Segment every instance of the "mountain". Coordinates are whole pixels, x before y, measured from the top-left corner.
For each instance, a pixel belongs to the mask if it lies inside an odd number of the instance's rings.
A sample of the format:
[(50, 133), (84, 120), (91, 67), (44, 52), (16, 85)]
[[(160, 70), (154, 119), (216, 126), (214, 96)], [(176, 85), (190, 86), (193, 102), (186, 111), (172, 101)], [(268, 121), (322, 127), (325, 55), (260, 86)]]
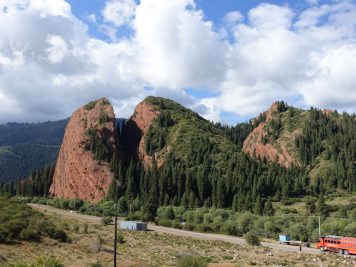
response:
[(274, 102), (270, 109), (264, 112), (252, 122), (255, 125), (253, 130), (244, 141), (243, 146), (243, 151), (252, 158), (257, 158), (264, 159), (275, 162), (287, 168), (293, 164), (301, 166), (295, 142), (295, 138), (300, 135), (308, 116), (308, 111), (304, 111), (299, 109), (287, 107), (283, 102)]
[(287, 167), (294, 165), (304, 168), (307, 175), (311, 177), (314, 182), (322, 184), (323, 190), (327, 190), (327, 187), (335, 188), (352, 191), (356, 190), (356, 171), (355, 167), (356, 153), (356, 116), (345, 113), (340, 114), (335, 111), (314, 109), (303, 110), (288, 106), (283, 102), (275, 102), (269, 110), (261, 114), (254, 122), (254, 128), (244, 142), (243, 148), (244, 152), (252, 158), (261, 159), (276, 162), (282, 166)]
[(61, 121), (38, 123), (8, 123), (0, 126), (0, 183), (3, 182), (28, 177), (32, 171), (46, 165), (52, 164), (56, 161), (62, 140), (67, 120), (61, 120)]
[(158, 97), (148, 97), (137, 105), (132, 116), (127, 119), (116, 119), (112, 107), (107, 99), (99, 99), (79, 108), (72, 116), (67, 126), (50, 191), (54, 197), (79, 198), (95, 202), (105, 199), (123, 199), (142, 207), (149, 215), (160, 205), (181, 205), (193, 207), (205, 205), (244, 211), (263, 212), (264, 203), (270, 198), (279, 199), (293, 196), (314, 195), (335, 192), (335, 190), (356, 191), (355, 161), (356, 157), (356, 116), (317, 109), (304, 110), (291, 107), (282, 101), (274, 103), (271, 108), (249, 122), (231, 126), (216, 124), (206, 120), (194, 112), (171, 100)]
[(67, 125), (56, 165), (52, 184), (49, 191), (54, 197), (77, 199), (84, 199), (93, 202), (97, 202), (104, 198), (112, 181), (113, 176), (109, 164), (114, 154), (120, 156), (120, 146), (118, 140), (118, 136), (113, 108), (107, 99), (103, 98), (96, 101), (91, 102), (75, 111), (72, 115)]

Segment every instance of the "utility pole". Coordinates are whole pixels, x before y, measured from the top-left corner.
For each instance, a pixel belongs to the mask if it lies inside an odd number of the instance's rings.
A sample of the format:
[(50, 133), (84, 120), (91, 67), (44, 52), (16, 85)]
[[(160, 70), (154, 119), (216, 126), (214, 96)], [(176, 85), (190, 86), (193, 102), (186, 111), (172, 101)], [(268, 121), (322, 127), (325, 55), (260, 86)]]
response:
[(114, 226), (114, 267), (118, 266), (116, 265), (117, 243), (117, 205), (115, 201), (114, 209), (115, 209)]
[(318, 217), (319, 221), (319, 238), (321, 235), (321, 217), (320, 216)]

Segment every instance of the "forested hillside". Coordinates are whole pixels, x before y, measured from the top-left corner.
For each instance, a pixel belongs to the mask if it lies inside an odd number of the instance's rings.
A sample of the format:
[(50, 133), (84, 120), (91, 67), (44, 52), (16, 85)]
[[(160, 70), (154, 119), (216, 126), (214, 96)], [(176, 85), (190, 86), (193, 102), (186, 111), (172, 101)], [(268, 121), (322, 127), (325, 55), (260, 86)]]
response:
[[(283, 102), (278, 102), (273, 105), (271, 109), (259, 116), (260, 121), (254, 123), (255, 127), (249, 136), (244, 142), (244, 150), (253, 158), (277, 162), (283, 166), (285, 162), (290, 161), (293, 165), (304, 169), (306, 174), (311, 180), (311, 185), (310, 189), (316, 194), (333, 192), (337, 189), (352, 192), (356, 190), (356, 116), (345, 113), (341, 114), (334, 111), (311, 108), (308, 110), (303, 110), (288, 106)], [(275, 155), (270, 152), (276, 152)]]
[[(256, 201), (260, 203), (261, 210), (255, 211), (263, 215), (265, 203), (269, 206), (267, 199), (272, 196), (278, 198), (306, 194), (308, 189), (309, 181), (303, 168), (293, 166), (288, 169), (282, 167), (277, 164), (250, 159), (242, 152), (241, 147), (243, 140), (250, 130), (251, 126), (245, 125), (240, 130), (239, 126), (232, 128), (216, 125), (204, 119), (197, 114), (170, 100), (153, 97), (149, 97), (144, 100), (155, 108), (158, 114), (144, 138), (146, 153), (152, 157), (151, 167), (144, 168), (142, 162), (133, 157), (127, 166), (121, 164), (113, 157), (111, 161), (112, 169), (116, 175), (107, 197), (113, 199), (123, 198), (127, 201), (134, 201), (141, 204), (149, 214), (159, 206), (166, 205), (182, 205), (187, 207), (212, 206), (224, 208), (232, 208), (237, 211), (254, 211)], [(122, 135), (126, 135), (124, 127)]]
[[(194, 112), (170, 100), (157, 97), (148, 97), (141, 103), (131, 118), (122, 121), (118, 135), (122, 155), (117, 155), (117, 151), (111, 150), (108, 143), (99, 143), (97, 133), (87, 131), (89, 145), (85, 146), (86, 151), (91, 150), (93, 159), (100, 165), (110, 165), (113, 176), (111, 185), (107, 193), (107, 199), (118, 199), (122, 202), (142, 207), (145, 215), (151, 218), (159, 206), (169, 205), (191, 207), (212, 206), (222, 208), (231, 208), (236, 211), (249, 211), (259, 214), (273, 214), (271, 202), (292, 197), (307, 196), (318, 196), (339, 191), (354, 192), (356, 188), (355, 166), (356, 158), (356, 116), (317, 109), (303, 110), (292, 107), (283, 102), (275, 102), (270, 109), (249, 122), (231, 126), (215, 124), (204, 119)], [(37, 195), (47, 188), (49, 184), (30, 187), (23, 184), (21, 189), (14, 183), (9, 187), (3, 186), (3, 191), (28, 195)], [(49, 171), (42, 171), (40, 175), (31, 175), (46, 178), (37, 180), (50, 181)], [(104, 122), (100, 113), (92, 115)]]
[(31, 172), (45, 165), (52, 164), (56, 161), (64, 133), (67, 120), (60, 120), (62, 121), (39, 123), (10, 123), (0, 126), (0, 182), (18, 179), (19, 178), (25, 178), (29, 176)]

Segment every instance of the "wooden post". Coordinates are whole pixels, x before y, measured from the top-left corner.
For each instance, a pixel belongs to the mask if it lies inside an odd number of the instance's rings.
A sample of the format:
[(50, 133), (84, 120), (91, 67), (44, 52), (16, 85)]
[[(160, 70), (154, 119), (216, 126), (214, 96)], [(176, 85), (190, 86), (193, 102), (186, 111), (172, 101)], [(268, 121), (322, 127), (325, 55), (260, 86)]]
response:
[(117, 214), (116, 203), (115, 205), (115, 211), (114, 226), (114, 267), (118, 266), (116, 264), (117, 245)]

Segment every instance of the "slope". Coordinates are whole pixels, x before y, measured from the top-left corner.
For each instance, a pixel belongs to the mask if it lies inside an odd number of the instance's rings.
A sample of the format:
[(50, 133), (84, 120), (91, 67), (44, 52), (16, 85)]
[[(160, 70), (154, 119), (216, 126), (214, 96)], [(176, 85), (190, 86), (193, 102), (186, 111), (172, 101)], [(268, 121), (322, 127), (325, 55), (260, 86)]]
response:
[(46, 165), (53, 164), (56, 160), (62, 140), (67, 120), (61, 120), (61, 121), (38, 123), (10, 123), (0, 126), (0, 182), (3, 182), (13, 180), (20, 178), (28, 177), (32, 171)]

